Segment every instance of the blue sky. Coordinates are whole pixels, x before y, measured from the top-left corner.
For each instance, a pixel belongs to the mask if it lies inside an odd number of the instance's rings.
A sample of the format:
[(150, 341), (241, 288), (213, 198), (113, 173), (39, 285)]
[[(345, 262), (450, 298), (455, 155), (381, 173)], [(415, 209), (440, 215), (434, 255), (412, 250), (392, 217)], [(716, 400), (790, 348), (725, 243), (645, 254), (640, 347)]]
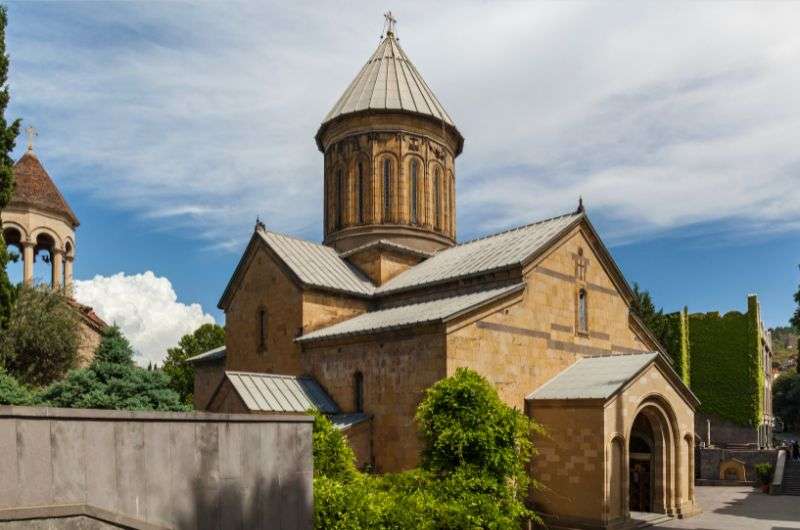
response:
[(165, 346), (199, 322), (224, 320), (215, 305), (259, 216), (273, 229), (314, 240), (321, 239), (321, 156), (312, 140), (320, 121), (377, 45), (384, 9), (395, 8), (400, 42), (466, 137), (465, 153), (457, 160), (459, 238), (463, 240), (573, 209), (582, 194), (591, 217), (629, 280), (641, 283), (667, 311), (688, 305), (691, 311), (744, 309), (747, 293), (758, 293), (767, 325), (785, 325), (794, 305), (790, 296), (800, 281), (800, 163), (799, 32), (800, 4), (514, 3), (458, 3), (431, 12), (427, 3), (405, 2), (397, 6), (362, 3), (183, 3), (10, 3), (7, 45), (12, 60), (10, 117), (18, 116), (40, 129), (35, 149), (83, 223), (78, 232), (76, 276), (83, 281), (79, 295), (122, 325), (146, 359), (158, 359)]

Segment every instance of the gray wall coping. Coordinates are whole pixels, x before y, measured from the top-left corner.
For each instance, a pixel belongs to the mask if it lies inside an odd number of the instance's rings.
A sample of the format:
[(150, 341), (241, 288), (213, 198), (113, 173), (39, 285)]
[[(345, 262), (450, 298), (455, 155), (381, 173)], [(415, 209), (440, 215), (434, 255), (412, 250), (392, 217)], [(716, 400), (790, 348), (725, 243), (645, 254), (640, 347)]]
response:
[(0, 418), (53, 419), (62, 419), (116, 421), (154, 421), (177, 422), (217, 422), (240, 423), (313, 423), (313, 416), (305, 414), (235, 414), (200, 412), (168, 412), (113, 410), (16, 406), (2, 405), (0, 409)]

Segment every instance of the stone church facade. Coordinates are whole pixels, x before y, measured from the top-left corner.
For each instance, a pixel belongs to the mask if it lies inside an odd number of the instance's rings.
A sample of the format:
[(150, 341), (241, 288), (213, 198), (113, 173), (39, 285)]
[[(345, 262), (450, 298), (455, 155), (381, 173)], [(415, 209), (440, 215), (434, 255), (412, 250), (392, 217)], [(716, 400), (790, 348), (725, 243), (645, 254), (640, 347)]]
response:
[(531, 472), (548, 487), (533, 494), (532, 502), (552, 527), (624, 528), (635, 524), (630, 512), (654, 512), (683, 517), (696, 513), (693, 484), (695, 397), (677, 376), (661, 345), (631, 311), (632, 291), (582, 208), (473, 241), (456, 243), (456, 158), (463, 150), (464, 138), (398, 43), (391, 29), (321, 125), (315, 139), (324, 159), (324, 241), (321, 245), (274, 232), (259, 223), (218, 305), (226, 314), (226, 346), (191, 359), (196, 368), (195, 407), (215, 411), (279, 414), (320, 408), (348, 435), (361, 463), (381, 473), (415, 467), (420, 449), (413, 415), (427, 388), (464, 366), (477, 371), (493, 384), (504, 401), (534, 417), (549, 433), (534, 440), (540, 451)]

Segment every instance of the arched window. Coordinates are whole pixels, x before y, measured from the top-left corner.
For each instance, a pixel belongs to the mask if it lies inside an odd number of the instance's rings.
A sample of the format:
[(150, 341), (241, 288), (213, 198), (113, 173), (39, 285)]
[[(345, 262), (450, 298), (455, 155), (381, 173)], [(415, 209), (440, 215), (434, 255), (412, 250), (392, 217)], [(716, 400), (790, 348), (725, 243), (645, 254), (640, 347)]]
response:
[(354, 412), (363, 412), (364, 391), (363, 386), (363, 376), (362, 372), (358, 371), (354, 373)]
[(410, 218), (412, 224), (418, 224), (418, 181), (419, 165), (418, 160), (414, 159), (411, 161), (410, 182)]
[(337, 172), (337, 199), (336, 220), (337, 228), (343, 227), (346, 219), (345, 205), (346, 197), (346, 188), (344, 178), (344, 174), (342, 168), (339, 168)]
[(580, 289), (578, 293), (577, 322), (577, 330), (581, 333), (588, 333), (587, 301), (587, 293), (585, 289)]
[(384, 158), (383, 163), (383, 220), (388, 222), (389, 218), (391, 188), (391, 162), (389, 158)]
[(455, 207), (455, 181), (454, 177), (451, 172), (450, 180), (449, 209), (449, 225), (448, 229), (450, 233), (454, 236), (455, 232), (455, 216), (456, 212)]
[(357, 200), (357, 222), (361, 224), (364, 222), (365, 198), (365, 187), (363, 169), (363, 163), (358, 161), (357, 168), (357, 191), (358, 195)]
[(267, 312), (265, 308), (260, 308), (258, 317), (259, 335), (259, 348), (263, 350), (266, 349), (267, 344), (268, 328), (268, 317)]
[(434, 182), (433, 186), (434, 198), (434, 224), (436, 229), (441, 229), (441, 180), (441, 172), (439, 168), (437, 168), (435, 174)]

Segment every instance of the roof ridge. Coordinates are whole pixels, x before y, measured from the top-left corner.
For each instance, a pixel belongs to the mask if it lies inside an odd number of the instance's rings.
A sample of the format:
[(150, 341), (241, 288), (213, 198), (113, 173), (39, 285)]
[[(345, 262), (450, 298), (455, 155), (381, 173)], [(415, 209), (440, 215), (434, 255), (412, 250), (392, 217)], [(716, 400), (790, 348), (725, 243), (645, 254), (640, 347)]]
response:
[[(562, 214), (543, 219), (503, 230), (495, 233), (489, 234), (479, 237), (457, 244), (456, 247), (449, 247), (454, 248), (464, 246), (480, 241), (488, 239), (505, 234), (521, 230), (547, 222), (572, 216), (585, 216), (585, 213), (573, 211), (571, 212)], [(441, 250), (444, 251), (448, 250), (447, 248)]]
[(278, 378), (287, 379), (313, 379), (313, 377), (309, 375), (297, 375), (281, 374), (262, 372), (243, 371), (237, 370), (225, 370), (225, 374), (231, 374), (254, 375), (264, 377)]

